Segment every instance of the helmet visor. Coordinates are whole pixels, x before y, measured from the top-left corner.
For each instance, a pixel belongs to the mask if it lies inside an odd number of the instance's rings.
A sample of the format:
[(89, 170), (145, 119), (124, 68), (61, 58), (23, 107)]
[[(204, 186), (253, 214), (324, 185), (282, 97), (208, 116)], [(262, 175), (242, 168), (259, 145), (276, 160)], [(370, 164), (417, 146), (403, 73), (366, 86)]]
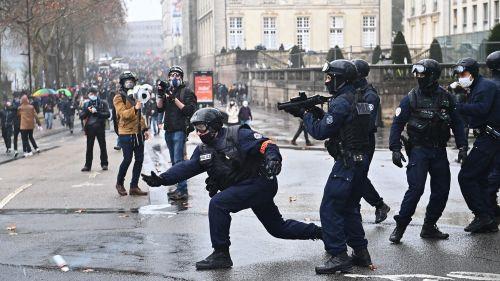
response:
[(417, 65), (413, 65), (412, 69), (412, 73), (416, 74), (415, 75), (424, 73), (426, 69), (425, 66), (418, 64)]
[(330, 68), (330, 66), (328, 62), (325, 62), (325, 63), (322, 68), (322, 72), (327, 72)]
[(461, 65), (458, 65), (453, 68), (453, 73), (455, 74), (459, 74), (465, 71), (465, 67)]
[(204, 123), (198, 123), (194, 125), (195, 128), (197, 132), (201, 134), (205, 133), (208, 129), (207, 125)]

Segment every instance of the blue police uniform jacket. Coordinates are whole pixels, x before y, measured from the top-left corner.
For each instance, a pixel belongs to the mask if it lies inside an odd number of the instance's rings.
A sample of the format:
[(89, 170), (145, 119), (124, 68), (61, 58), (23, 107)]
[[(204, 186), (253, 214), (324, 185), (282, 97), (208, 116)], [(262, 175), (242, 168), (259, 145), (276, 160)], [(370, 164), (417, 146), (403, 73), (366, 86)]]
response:
[(358, 89), (362, 91), (365, 102), (369, 104), (371, 109), (370, 118), (370, 125), (369, 132), (374, 134), (377, 130), (377, 119), (380, 109), (380, 98), (375, 88), (370, 84), (368, 82), (365, 77), (356, 82), (354, 86)]

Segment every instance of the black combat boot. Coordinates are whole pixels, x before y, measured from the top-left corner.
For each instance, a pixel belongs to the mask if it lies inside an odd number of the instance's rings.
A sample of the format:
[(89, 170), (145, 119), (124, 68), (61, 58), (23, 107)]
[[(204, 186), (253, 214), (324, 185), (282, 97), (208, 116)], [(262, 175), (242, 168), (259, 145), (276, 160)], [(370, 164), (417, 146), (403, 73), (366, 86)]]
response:
[(375, 214), (375, 223), (377, 224), (382, 222), (386, 219), (388, 214), (390, 210), (390, 207), (383, 202), (382, 203), (380, 206), (376, 207)]
[(220, 269), (229, 268), (233, 266), (233, 263), (230, 256), (228, 248), (223, 248), (219, 249), (214, 249), (213, 253), (203, 260), (196, 263), (196, 269), (199, 270), (205, 270)]
[(421, 232), (420, 234), (421, 238), (440, 239), (447, 239), (449, 238), (449, 234), (441, 232), (438, 228), (436, 224), (426, 223), (424, 223), (422, 227)]
[(397, 244), (399, 244), (401, 239), (402, 238), (407, 226), (406, 224), (397, 223), (396, 227), (392, 233), (391, 234), (389, 240), (394, 243)]
[(481, 233), (498, 232), (498, 225), (495, 220), (489, 217), (476, 217), (464, 230), (468, 232), (475, 233)]
[(362, 249), (354, 250), (351, 256), (351, 260), (353, 265), (363, 267), (369, 267), (373, 265), (371, 259), (370, 255), (366, 247)]
[(342, 253), (335, 256), (331, 256), (328, 261), (327, 260), (323, 266), (321, 266), (315, 267), (316, 274), (333, 274), (337, 272), (346, 273), (350, 273), (352, 270), (352, 263), (350, 258), (345, 251)]

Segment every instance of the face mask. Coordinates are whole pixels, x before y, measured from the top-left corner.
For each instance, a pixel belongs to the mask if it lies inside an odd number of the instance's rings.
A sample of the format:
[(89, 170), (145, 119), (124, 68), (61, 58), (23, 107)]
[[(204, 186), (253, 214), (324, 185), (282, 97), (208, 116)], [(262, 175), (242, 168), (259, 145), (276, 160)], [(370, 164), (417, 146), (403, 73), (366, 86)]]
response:
[(417, 82), (421, 90), (425, 90), (431, 88), (434, 84), (434, 82), (429, 78), (431, 77), (425, 77), (421, 78), (417, 78)]
[(124, 88), (126, 89), (130, 89), (134, 88), (135, 84), (132, 80), (126, 80), (124, 83)]
[(97, 100), (97, 96), (93, 95), (89, 95), (88, 98), (92, 101), (93, 101)]
[(469, 77), (460, 78), (458, 79), (458, 83), (464, 88), (469, 88), (472, 84), (474, 80), (473, 79), (471, 75), (469, 75)]
[(204, 134), (199, 136), (201, 140), (204, 144), (210, 144), (214, 141), (216, 136), (216, 132), (210, 132), (210, 131)]
[(182, 83), (182, 80), (180, 79), (175, 78), (171, 79), (171, 85), (175, 88), (179, 87)]
[(230, 105), (233, 106), (234, 104), (234, 102), (230, 102)]
[(246, 101), (244, 101), (242, 105), (244, 106), (242, 107), (247, 107), (248, 106), (248, 102)]

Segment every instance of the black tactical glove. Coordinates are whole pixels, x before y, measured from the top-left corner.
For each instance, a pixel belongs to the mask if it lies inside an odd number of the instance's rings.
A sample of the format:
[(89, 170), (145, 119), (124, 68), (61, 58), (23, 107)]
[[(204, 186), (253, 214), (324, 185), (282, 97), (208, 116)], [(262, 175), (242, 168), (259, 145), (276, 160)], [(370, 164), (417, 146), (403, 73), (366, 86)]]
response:
[(209, 197), (212, 198), (214, 196), (218, 193), (218, 189), (213, 181), (212, 181), (209, 176), (205, 181), (206, 185), (206, 189), (209, 193)]
[(316, 119), (322, 119), (324, 115), (324, 111), (320, 108), (316, 106), (313, 107), (307, 110), (307, 112), (312, 114), (315, 120)]
[(460, 149), (459, 147), (458, 159), (457, 159), (459, 163), (464, 163), (466, 161), (468, 148), (466, 147), (461, 147)]
[(143, 181), (145, 181), (149, 186), (156, 187), (164, 185), (164, 179), (163, 179), (157, 175), (156, 174), (155, 172), (151, 171), (151, 175), (150, 176), (143, 174), (141, 174)]
[(279, 175), (279, 174), (281, 171), (282, 164), (280, 159), (272, 158), (270, 157), (266, 157), (265, 166), (265, 168), (266, 176), (271, 179), (272, 178), (275, 176)]
[(303, 118), (303, 117), (305, 113), (305, 109), (296, 107), (290, 107), (292, 108), (288, 108), (284, 109), (284, 111), (294, 116), (299, 118)]
[(400, 150), (396, 151), (393, 151), (392, 154), (392, 160), (394, 164), (400, 168), (404, 167), (403, 166), (402, 161), (405, 162), (406, 162), (406, 160), (404, 156), (401, 152)]

